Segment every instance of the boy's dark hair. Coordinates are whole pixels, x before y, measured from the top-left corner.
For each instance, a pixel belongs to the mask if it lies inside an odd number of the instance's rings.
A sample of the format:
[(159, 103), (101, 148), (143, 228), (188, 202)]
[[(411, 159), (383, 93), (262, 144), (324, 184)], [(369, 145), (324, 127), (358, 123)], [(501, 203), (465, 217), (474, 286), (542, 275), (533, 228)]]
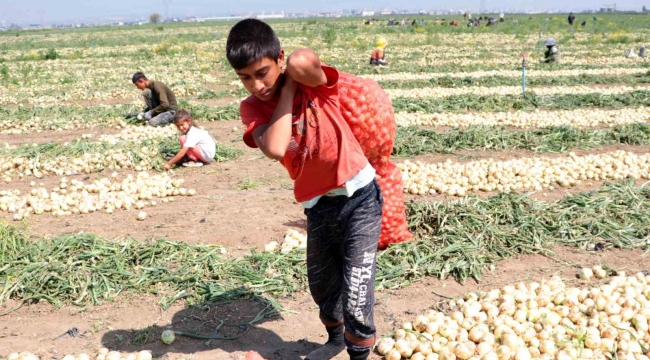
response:
[(237, 70), (244, 68), (253, 62), (260, 60), (266, 57), (270, 58), (277, 62), (280, 55), (281, 49), (280, 41), (274, 31), (268, 24), (256, 19), (244, 19), (239, 22), (231, 29), (228, 37), (226, 46), (227, 58), (231, 66)]
[(173, 122), (176, 123), (187, 120), (192, 120), (192, 119), (190, 114), (188, 110), (182, 109), (178, 111), (177, 111), (174, 117), (174, 118)]
[(140, 72), (136, 72), (133, 76), (132, 78), (132, 82), (135, 84), (138, 80), (143, 79), (147, 79), (144, 73)]

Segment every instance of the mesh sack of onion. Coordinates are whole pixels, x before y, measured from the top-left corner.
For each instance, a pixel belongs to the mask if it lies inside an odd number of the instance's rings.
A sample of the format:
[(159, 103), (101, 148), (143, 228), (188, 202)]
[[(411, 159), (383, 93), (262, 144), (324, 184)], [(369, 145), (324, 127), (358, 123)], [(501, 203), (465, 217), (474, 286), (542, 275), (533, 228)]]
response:
[(392, 104), (386, 92), (374, 81), (357, 77), (340, 71), (339, 83), (339, 100), (342, 115), (350, 127), (370, 163), (382, 177), (392, 169), (387, 168), (393, 148), (396, 131), (396, 126)]
[(400, 170), (389, 160), (393, 149), (396, 130), (396, 126), (392, 104), (387, 94), (375, 81), (340, 72), (339, 83), (339, 99), (342, 115), (350, 127), (370, 163), (377, 170), (377, 180), (380, 185), (384, 199), (381, 235), (379, 241), (379, 248), (384, 249), (390, 244), (410, 240), (414, 236), (409, 232), (405, 212), (404, 195)]
[(411, 240), (413, 237), (408, 228), (408, 223), (406, 219), (404, 193), (402, 185), (402, 178), (399, 170), (394, 163), (388, 163), (385, 169), (392, 169), (384, 176), (377, 175), (377, 180), (381, 188), (384, 199), (381, 231), (378, 248), (383, 250), (390, 244)]

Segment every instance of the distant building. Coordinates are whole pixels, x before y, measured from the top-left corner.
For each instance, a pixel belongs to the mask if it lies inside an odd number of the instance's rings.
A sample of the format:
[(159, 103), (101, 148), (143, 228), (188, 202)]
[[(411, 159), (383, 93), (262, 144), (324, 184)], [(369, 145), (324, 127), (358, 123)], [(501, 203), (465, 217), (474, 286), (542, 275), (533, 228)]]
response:
[(610, 5), (605, 5), (599, 9), (601, 13), (607, 12), (608, 13), (612, 12), (616, 12), (616, 4), (612, 4)]
[(219, 17), (207, 17), (203, 18), (198, 22), (211, 21), (234, 21), (241, 20), (245, 18), (244, 16), (221, 16)]
[(392, 15), (394, 12), (391, 10), (385, 9), (380, 12), (380, 15)]
[(281, 19), (285, 18), (285, 14), (286, 13), (282, 12), (279, 14), (261, 14), (256, 16), (256, 18), (261, 20), (266, 19)]
[(364, 10), (361, 12), (361, 16), (365, 17), (369, 16), (373, 16), (375, 15), (375, 11), (373, 10)]

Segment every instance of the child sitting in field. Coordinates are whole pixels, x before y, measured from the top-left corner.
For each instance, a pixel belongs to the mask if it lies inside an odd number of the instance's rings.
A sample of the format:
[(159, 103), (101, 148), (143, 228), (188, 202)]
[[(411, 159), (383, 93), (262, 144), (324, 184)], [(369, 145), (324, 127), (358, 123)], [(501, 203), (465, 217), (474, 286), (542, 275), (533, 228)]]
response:
[(216, 152), (216, 141), (210, 136), (208, 132), (197, 127), (194, 122), (188, 111), (184, 110), (180, 110), (175, 114), (174, 123), (177, 128), (182, 134), (179, 138), (181, 149), (177, 154), (164, 165), (164, 170), (169, 170), (172, 166), (180, 161), (183, 161), (183, 166), (194, 167), (198, 167), (212, 162)]

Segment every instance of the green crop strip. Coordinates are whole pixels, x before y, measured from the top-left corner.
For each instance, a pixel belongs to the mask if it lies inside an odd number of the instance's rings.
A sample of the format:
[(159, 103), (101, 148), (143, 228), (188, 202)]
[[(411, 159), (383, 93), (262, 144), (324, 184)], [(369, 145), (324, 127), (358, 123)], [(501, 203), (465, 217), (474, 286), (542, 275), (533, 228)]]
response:
[[(179, 299), (217, 301), (229, 298), (267, 295), (281, 297), (307, 288), (304, 252), (297, 251), (287, 254), (253, 252), (249, 255), (235, 259), (222, 256), (218, 247), (186, 244), (163, 239), (151, 242), (144, 242), (130, 239), (114, 242), (89, 234), (80, 234), (35, 241), (13, 227), (0, 224), (0, 295), (0, 303), (12, 299), (20, 300), (20, 306), (26, 303), (46, 301), (58, 306), (69, 304), (84, 306), (114, 299), (121, 294), (154, 293), (160, 297), (160, 304), (166, 308)], [(479, 279), (490, 264), (521, 254), (538, 254), (551, 255), (553, 245), (583, 247), (595, 241), (603, 242), (608, 247), (631, 248), (647, 247), (646, 240), (650, 233), (650, 187), (635, 187), (632, 181), (604, 185), (598, 190), (569, 196), (557, 202), (536, 201), (524, 194), (501, 194), (484, 200), (473, 196), (451, 202), (418, 202), (406, 204), (410, 227), (418, 240), (391, 246), (377, 256), (377, 289), (399, 288), (426, 277), (453, 277), (460, 281), (470, 278)]]
[(537, 109), (558, 110), (568, 110), (588, 107), (609, 108), (613, 109), (634, 106), (650, 106), (650, 91), (640, 90), (627, 93), (612, 95), (605, 95), (596, 93), (590, 94), (571, 94), (552, 96), (530, 94), (522, 95), (497, 95), (483, 96), (470, 94), (440, 98), (425, 98), (421, 99), (405, 98), (396, 98), (391, 100), (395, 111), (420, 112), (434, 113), (441, 112), (452, 112), (483, 111), (492, 112), (516, 110), (532, 111)]
[(393, 151), (393, 155), (404, 156), (414, 156), (429, 153), (436, 153), (445, 154), (460, 150), (480, 149), (489, 150), (501, 150), (524, 149), (540, 153), (560, 153), (575, 149), (592, 149), (608, 145), (618, 144), (633, 145), (650, 145), (650, 125), (645, 123), (638, 123), (604, 129), (582, 129), (568, 126), (558, 127), (551, 127), (521, 131), (514, 130), (503, 127), (482, 126), (465, 129), (454, 129), (442, 132), (414, 127), (404, 128), (398, 128)]

